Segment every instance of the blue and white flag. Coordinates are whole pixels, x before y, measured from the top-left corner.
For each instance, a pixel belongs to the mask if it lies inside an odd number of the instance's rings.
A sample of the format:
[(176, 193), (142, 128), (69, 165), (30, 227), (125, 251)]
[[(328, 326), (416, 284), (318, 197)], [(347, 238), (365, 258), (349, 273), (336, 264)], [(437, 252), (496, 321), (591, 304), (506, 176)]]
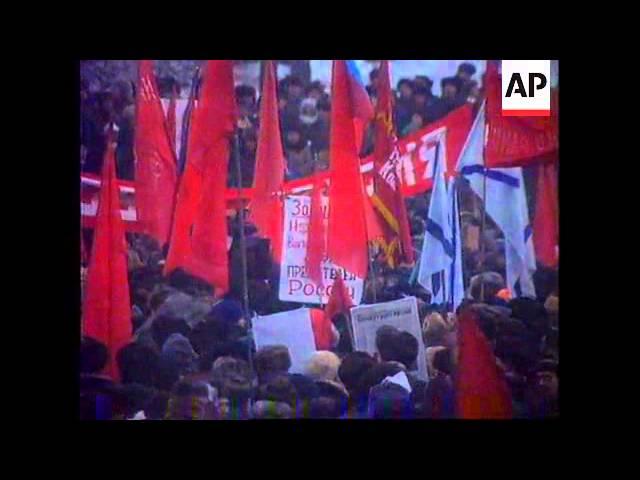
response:
[(434, 176), (434, 181), (426, 224), (426, 228), (419, 265), (417, 280), (422, 286), (431, 292), (432, 303), (445, 304), (454, 309), (459, 305), (464, 296), (464, 288), (463, 284), (459, 216), (458, 214), (456, 189), (451, 178), (448, 190), (445, 178), (445, 161), (436, 153)]
[(502, 231), (505, 238), (506, 278), (507, 286), (515, 296), (524, 296), (535, 297), (532, 275), (536, 268), (532, 237), (532, 230), (529, 220), (524, 182), (521, 167), (488, 169), (484, 168), (483, 151), (485, 139), (485, 104), (482, 104), (458, 161), (457, 171), (468, 180), (473, 191), (482, 199), (484, 184), (483, 177), (486, 177), (486, 195), (485, 208), (487, 213)]

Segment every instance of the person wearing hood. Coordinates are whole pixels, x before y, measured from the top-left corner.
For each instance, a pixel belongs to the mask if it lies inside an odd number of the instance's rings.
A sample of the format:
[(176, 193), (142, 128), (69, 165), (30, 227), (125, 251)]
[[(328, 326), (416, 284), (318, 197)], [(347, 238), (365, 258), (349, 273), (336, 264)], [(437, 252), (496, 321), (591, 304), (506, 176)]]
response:
[(200, 357), (194, 350), (188, 339), (183, 335), (179, 333), (175, 333), (170, 335), (163, 345), (161, 356), (161, 361), (165, 363), (171, 364), (176, 366), (180, 375), (183, 375), (197, 372), (197, 361)]
[(315, 154), (321, 151), (329, 148), (329, 127), (328, 123), (324, 118), (320, 116), (317, 106), (317, 100), (313, 98), (305, 98), (301, 103), (299, 119), (301, 131), (303, 138), (311, 142), (311, 153)]
[(314, 164), (310, 146), (305, 140), (300, 127), (296, 126), (291, 128), (286, 132), (284, 141), (285, 145), (285, 152), (287, 160), (287, 179), (292, 180), (310, 176), (314, 171)]

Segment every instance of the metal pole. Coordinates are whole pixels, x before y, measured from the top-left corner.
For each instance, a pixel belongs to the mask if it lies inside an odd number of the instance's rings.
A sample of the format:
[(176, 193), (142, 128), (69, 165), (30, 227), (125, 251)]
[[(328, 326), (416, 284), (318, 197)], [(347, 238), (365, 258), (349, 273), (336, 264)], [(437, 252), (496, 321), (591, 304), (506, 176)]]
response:
[(239, 131), (236, 130), (234, 137), (234, 156), (236, 167), (238, 183), (238, 192), (239, 206), (237, 209), (237, 215), (239, 215), (240, 231), (240, 246), (241, 264), (242, 284), (243, 306), (245, 318), (247, 323), (250, 341), (248, 343), (248, 351), (249, 365), (253, 373), (252, 352), (252, 327), (249, 308), (248, 283), (247, 269), (246, 246), (244, 216), (244, 209), (240, 192), (240, 188), (242, 188), (242, 176), (239, 149), (240, 144), (239, 139)]
[[(480, 266), (481, 274), (484, 273), (485, 263), (485, 246), (484, 235), (486, 220), (486, 181), (487, 177), (486, 173), (486, 155), (484, 145), (486, 138), (486, 125), (485, 127), (485, 135), (483, 141), (483, 173), (482, 208), (481, 225), (479, 237), (480, 245), (480, 256), (481, 264)], [(485, 293), (484, 280), (481, 275), (481, 285), (480, 298), (481, 302), (485, 302)]]

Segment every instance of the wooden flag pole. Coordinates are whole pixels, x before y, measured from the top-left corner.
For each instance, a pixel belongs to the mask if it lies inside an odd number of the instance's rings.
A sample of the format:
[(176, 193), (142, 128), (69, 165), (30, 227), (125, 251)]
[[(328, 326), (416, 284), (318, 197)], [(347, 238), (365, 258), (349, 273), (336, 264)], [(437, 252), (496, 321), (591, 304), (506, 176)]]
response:
[[(252, 325), (249, 307), (248, 282), (247, 267), (246, 244), (243, 205), (240, 193), (242, 186), (242, 177), (239, 148), (240, 146), (239, 138), (240, 132), (236, 129), (234, 136), (234, 158), (236, 166), (238, 185), (238, 201), (237, 214), (239, 215), (240, 233), (240, 243), (241, 265), (242, 285), (243, 307), (245, 319), (248, 326), (249, 338), (252, 339), (252, 329)], [(248, 342), (248, 353), (249, 365), (253, 373), (252, 348), (252, 340)]]

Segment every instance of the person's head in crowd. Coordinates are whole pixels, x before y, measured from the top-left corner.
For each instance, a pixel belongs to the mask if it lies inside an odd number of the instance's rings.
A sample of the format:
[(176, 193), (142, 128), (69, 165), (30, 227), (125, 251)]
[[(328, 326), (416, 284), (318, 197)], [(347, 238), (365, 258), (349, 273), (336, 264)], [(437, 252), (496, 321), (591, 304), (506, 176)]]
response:
[(344, 410), (341, 406), (340, 401), (333, 397), (321, 396), (311, 400), (309, 417), (313, 419), (335, 419), (339, 418), (344, 414)]
[(425, 116), (423, 112), (421, 111), (414, 111), (412, 114), (410, 123), (411, 127), (412, 130), (415, 131), (421, 129), (425, 124)]
[(93, 375), (100, 374), (106, 366), (109, 359), (109, 353), (107, 347), (101, 342), (93, 338), (86, 336), (82, 338), (80, 352), (80, 374)]
[(395, 353), (395, 340), (400, 332), (397, 328), (389, 325), (382, 325), (376, 332), (376, 338), (375, 342), (379, 357), (383, 361), (391, 360)]
[(428, 76), (424, 76), (420, 75), (415, 77), (413, 82), (416, 88), (420, 88), (425, 89), (429, 97), (430, 95), (431, 97), (431, 92), (433, 84), (433, 82)]
[(249, 417), (252, 400), (255, 393), (253, 382), (250, 371), (249, 364), (245, 361), (230, 357), (220, 357), (215, 361), (211, 370), (211, 374), (212, 382), (219, 394), (219, 408), (221, 418), (230, 419), (244, 419)]
[(444, 348), (435, 352), (433, 359), (433, 368), (436, 375), (452, 375), (453, 371), (453, 365), (451, 353), (450, 349)]
[(158, 315), (153, 321), (151, 328), (151, 334), (154, 341), (160, 350), (168, 338), (174, 333), (178, 333), (184, 336), (189, 336), (190, 332), (190, 328), (185, 320), (180, 318), (176, 318), (172, 316), (164, 315)]
[(441, 314), (437, 312), (431, 312), (425, 319), (423, 326), (423, 338), (426, 346), (428, 347), (445, 345), (445, 338), (447, 331), (447, 326)]
[(427, 88), (420, 86), (414, 87), (413, 96), (413, 100), (416, 111), (421, 111), (425, 109), (429, 95)]
[(473, 277), (470, 282), (470, 291), (471, 297), (475, 300), (482, 300), (482, 286), (484, 283), (484, 300), (495, 298), (500, 290), (506, 287), (504, 279), (501, 275), (495, 272), (484, 272)]
[(253, 419), (258, 420), (281, 419), (290, 419), (295, 415), (293, 414), (294, 410), (287, 403), (264, 400), (259, 400), (253, 405), (252, 414)]
[(379, 76), (379, 68), (375, 68), (370, 71), (369, 76), (369, 84), (371, 88), (373, 94), (376, 95), (378, 90), (380, 81)]
[(218, 396), (216, 390), (205, 382), (195, 382), (184, 380), (177, 383), (171, 391), (171, 395), (169, 399), (166, 420), (213, 420), (218, 418)]
[(323, 84), (318, 81), (313, 81), (307, 88), (305, 92), (307, 97), (318, 101), (323, 97), (325, 93), (325, 89)]
[(125, 107), (133, 103), (134, 99), (133, 86), (131, 82), (125, 81), (117, 81), (111, 89), (113, 101), (116, 108), (121, 111)]
[(445, 77), (441, 81), (442, 98), (448, 100), (454, 100), (458, 95), (461, 89), (462, 83), (460, 79), (456, 77)]
[(358, 397), (362, 392), (360, 388), (360, 383), (367, 371), (377, 364), (376, 359), (368, 353), (359, 351), (355, 351), (347, 354), (342, 360), (338, 372), (338, 377), (349, 393), (350, 397)]
[(338, 381), (338, 372), (340, 365), (340, 359), (335, 353), (328, 351), (318, 351), (313, 354), (305, 367), (304, 373), (315, 381)]
[(235, 87), (235, 95), (237, 104), (240, 110), (241, 116), (251, 115), (256, 105), (256, 90), (252, 86), (246, 85), (239, 85)]
[(559, 389), (558, 364), (554, 360), (548, 359), (544, 359), (538, 363), (529, 376), (530, 380), (526, 395), (526, 400), (529, 411), (529, 416), (533, 418), (541, 418), (556, 417), (559, 413), (558, 395)]
[(288, 80), (286, 89), (287, 93), (287, 97), (289, 101), (294, 100), (299, 100), (303, 97), (304, 93), (304, 86), (302, 80), (296, 76), (290, 76)]
[(213, 306), (210, 312), (210, 316), (218, 318), (226, 322), (234, 327), (238, 327), (243, 330), (246, 329), (247, 323), (241, 305), (237, 300), (229, 299), (224, 299)]
[(319, 149), (316, 160), (315, 168), (320, 171), (326, 171), (329, 167), (329, 150), (325, 148), (320, 150)]
[(469, 92), (468, 90), (467, 102), (471, 103), (475, 103), (478, 102), (481, 96), (481, 92), (480, 87), (477, 82), (478, 81), (472, 80), (471, 80), (468, 87)]
[(414, 85), (412, 81), (406, 78), (403, 78), (398, 81), (397, 86), (398, 95), (399, 99), (404, 100), (410, 100), (413, 94)]
[(330, 119), (330, 115), (331, 107), (330, 101), (326, 96), (317, 101), (316, 107), (318, 112), (319, 117), (326, 123), (328, 123)]
[(459, 78), (465, 83), (471, 82), (471, 79), (476, 72), (476, 68), (473, 64), (465, 62), (459, 65), (456, 75)]
[(304, 125), (311, 125), (317, 122), (318, 118), (317, 101), (313, 98), (305, 98), (301, 103), (299, 121)]
[(291, 358), (287, 347), (283, 345), (265, 346), (258, 350), (254, 358), (255, 362), (255, 368), (259, 381), (262, 382), (271, 377), (287, 373), (291, 367)]
[(378, 384), (387, 377), (391, 377), (404, 370), (395, 362), (381, 361), (365, 371), (359, 383), (359, 387), (364, 393), (368, 395), (370, 389)]
[(116, 359), (121, 378), (122, 384), (134, 383), (151, 387), (154, 385), (154, 374), (158, 366), (159, 356), (154, 350), (146, 346), (133, 342), (120, 349), (116, 355)]
[(295, 127), (291, 127), (290, 129), (285, 132), (285, 148), (289, 150), (299, 151), (305, 148), (305, 144), (303, 135), (299, 128)]
[(287, 374), (280, 374), (271, 378), (265, 382), (260, 382), (257, 390), (256, 401), (265, 400), (286, 403), (295, 410), (298, 398), (296, 389)]
[(163, 344), (161, 356), (177, 365), (181, 374), (196, 372), (198, 370), (197, 363), (199, 356), (195, 351), (187, 338), (179, 333), (172, 333)]
[(405, 331), (401, 331), (395, 340), (396, 346), (394, 360), (402, 364), (409, 370), (415, 370), (417, 367), (417, 359), (419, 348), (419, 342), (413, 335)]

